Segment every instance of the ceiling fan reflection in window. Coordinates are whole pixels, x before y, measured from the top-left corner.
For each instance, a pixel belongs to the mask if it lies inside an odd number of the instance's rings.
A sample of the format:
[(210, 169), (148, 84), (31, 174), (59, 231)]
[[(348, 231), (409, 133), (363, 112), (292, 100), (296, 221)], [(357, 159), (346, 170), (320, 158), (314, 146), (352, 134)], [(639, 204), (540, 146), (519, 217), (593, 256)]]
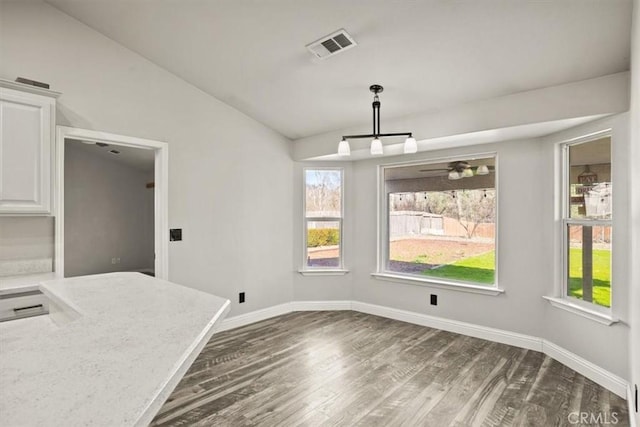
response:
[(459, 180), (457, 179), (472, 177), (476, 175), (487, 175), (495, 170), (495, 166), (490, 166), (483, 164), (477, 166), (471, 165), (465, 161), (455, 161), (448, 164), (447, 168), (427, 169), (421, 169), (420, 172), (433, 172), (437, 171), (448, 172), (448, 179), (451, 180)]

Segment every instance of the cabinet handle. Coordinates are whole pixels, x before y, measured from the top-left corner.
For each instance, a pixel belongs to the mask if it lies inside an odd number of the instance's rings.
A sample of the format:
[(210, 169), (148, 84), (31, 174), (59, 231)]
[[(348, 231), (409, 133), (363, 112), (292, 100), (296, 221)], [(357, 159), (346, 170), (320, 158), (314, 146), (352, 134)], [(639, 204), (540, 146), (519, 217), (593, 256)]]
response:
[(43, 304), (37, 304), (39, 305), (27, 306), (28, 307), (13, 308), (13, 311), (17, 313), (24, 310), (36, 309), (40, 309), (43, 308)]

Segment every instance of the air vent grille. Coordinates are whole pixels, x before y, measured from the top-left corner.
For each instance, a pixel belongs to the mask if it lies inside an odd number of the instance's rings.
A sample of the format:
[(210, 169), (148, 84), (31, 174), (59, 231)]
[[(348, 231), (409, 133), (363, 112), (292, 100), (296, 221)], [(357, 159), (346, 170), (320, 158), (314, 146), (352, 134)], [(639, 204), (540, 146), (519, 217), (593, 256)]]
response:
[(324, 59), (328, 57), (344, 51), (357, 45), (356, 41), (343, 29), (341, 29), (316, 41), (307, 45), (307, 49), (317, 58)]

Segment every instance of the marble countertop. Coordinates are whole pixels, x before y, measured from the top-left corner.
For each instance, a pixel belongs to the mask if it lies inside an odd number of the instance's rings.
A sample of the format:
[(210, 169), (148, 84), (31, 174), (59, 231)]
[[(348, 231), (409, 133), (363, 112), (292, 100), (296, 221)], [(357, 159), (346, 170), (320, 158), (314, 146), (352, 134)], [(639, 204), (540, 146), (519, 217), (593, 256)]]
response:
[(139, 426), (148, 425), (229, 310), (230, 301), (216, 296), (137, 273), (111, 273), (42, 282), (39, 289), (51, 299), (51, 305), (71, 314), (69, 322), (52, 323), (48, 316), (0, 323), (0, 412), (2, 425), (18, 426), (45, 425)]
[(38, 290), (41, 282), (55, 279), (56, 275), (53, 271), (48, 273), (28, 274), (0, 277), (0, 295), (18, 292), (25, 292)]

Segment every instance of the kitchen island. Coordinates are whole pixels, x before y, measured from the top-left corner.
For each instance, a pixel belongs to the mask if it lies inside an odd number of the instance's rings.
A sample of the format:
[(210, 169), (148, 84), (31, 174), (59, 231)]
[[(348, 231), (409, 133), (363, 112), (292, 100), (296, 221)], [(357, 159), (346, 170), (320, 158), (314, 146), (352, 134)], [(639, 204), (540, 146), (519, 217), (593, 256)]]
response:
[(230, 301), (216, 296), (137, 273), (111, 273), (42, 282), (38, 287), (49, 298), (51, 315), (0, 323), (0, 424), (14, 426), (92, 425), (97, 426), (139, 426), (148, 425), (229, 310)]

